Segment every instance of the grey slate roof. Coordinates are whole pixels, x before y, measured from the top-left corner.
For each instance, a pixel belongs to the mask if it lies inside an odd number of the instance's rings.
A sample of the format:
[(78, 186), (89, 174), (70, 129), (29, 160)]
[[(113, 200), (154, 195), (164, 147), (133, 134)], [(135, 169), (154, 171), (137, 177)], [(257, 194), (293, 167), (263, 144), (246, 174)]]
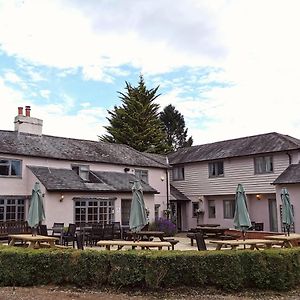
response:
[(143, 156), (144, 155), (151, 159), (156, 161), (161, 164), (168, 164), (167, 157), (166, 155), (163, 155), (151, 153), (143, 152)]
[(290, 164), (288, 168), (279, 175), (272, 184), (289, 184), (300, 183), (300, 164)]
[(292, 137), (274, 132), (270, 133), (246, 137), (201, 145), (183, 148), (167, 156), (171, 165), (183, 163), (206, 161), (215, 160), (233, 157), (247, 156), (251, 155), (276, 152), (300, 149), (300, 140)]
[(170, 186), (170, 190), (171, 196), (172, 196), (176, 199), (174, 200), (181, 201), (192, 201), (181, 192), (171, 184)]
[[(66, 191), (73, 192), (77, 191), (90, 192), (131, 192), (132, 183), (136, 178), (133, 174), (116, 172), (95, 172), (91, 171), (92, 180), (88, 182), (84, 181), (77, 175), (75, 171), (68, 169), (61, 169), (33, 166), (28, 167), (37, 178), (38, 178), (48, 191)], [(146, 193), (159, 193), (147, 183), (142, 182), (143, 192)]]
[(115, 164), (120, 164), (145, 167), (167, 168), (168, 167), (167, 163), (164, 164), (152, 159), (140, 152), (128, 146), (120, 144), (114, 144), (102, 142), (75, 139), (51, 136), (47, 135), (41, 135), (41, 136), (13, 131), (8, 131), (0, 130), (0, 153), (49, 158), (68, 160), (74, 161), (97, 162)]

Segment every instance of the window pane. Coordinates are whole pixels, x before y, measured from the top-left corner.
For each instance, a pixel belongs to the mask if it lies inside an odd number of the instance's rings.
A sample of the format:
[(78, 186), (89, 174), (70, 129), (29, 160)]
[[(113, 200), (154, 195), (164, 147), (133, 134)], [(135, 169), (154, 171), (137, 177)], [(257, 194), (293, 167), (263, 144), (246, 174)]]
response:
[(173, 167), (172, 172), (173, 181), (174, 180), (184, 180), (185, 175), (184, 172), (184, 167), (180, 166), (181, 167)]
[(129, 225), (130, 210), (131, 206), (131, 200), (125, 200), (123, 199), (121, 203), (121, 209), (122, 221), (122, 225)]
[(148, 183), (148, 170), (146, 170), (136, 169), (135, 172), (135, 176), (141, 180), (147, 183)]
[(9, 175), (9, 166), (7, 165), (0, 165), (0, 175), (7, 176)]
[(21, 176), (21, 162), (17, 160), (12, 160), (11, 163), (11, 175), (16, 176)]
[(215, 202), (214, 200), (209, 200), (208, 203), (208, 217), (211, 218), (216, 218)]
[(235, 206), (235, 201), (233, 200), (225, 200), (223, 201), (224, 217), (226, 219), (230, 219), (234, 218)]
[(208, 165), (209, 171), (209, 177), (223, 176), (224, 174), (224, 165), (223, 161), (220, 161), (218, 162), (209, 163)]
[(197, 202), (193, 202), (192, 205), (192, 209), (193, 217), (197, 217), (197, 211), (199, 207), (199, 203)]
[(268, 173), (273, 172), (273, 167), (272, 156), (261, 156), (263, 157), (258, 157), (254, 158), (255, 173), (258, 174)]

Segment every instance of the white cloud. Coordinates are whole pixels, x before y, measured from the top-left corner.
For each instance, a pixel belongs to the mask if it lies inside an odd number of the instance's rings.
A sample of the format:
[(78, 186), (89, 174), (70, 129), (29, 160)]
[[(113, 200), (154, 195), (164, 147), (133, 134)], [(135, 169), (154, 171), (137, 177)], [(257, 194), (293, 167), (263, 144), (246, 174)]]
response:
[[(177, 1), (174, 6), (174, 0), (154, 1), (83, 1), (34, 0), (17, 2), (9, 1), (0, 1), (0, 50), (32, 63), (36, 67), (43, 65), (59, 68), (61, 77), (81, 71), (85, 80), (98, 80), (113, 83), (116, 76), (129, 76), (129, 72), (123, 71), (122, 66), (134, 66), (143, 73), (152, 74), (152, 82), (170, 91), (162, 95), (158, 100), (162, 108), (171, 103), (184, 115), (189, 132), (197, 143), (220, 140), (265, 132), (276, 131), (299, 137), (300, 122), (298, 117), (300, 98), (298, 83), (300, 76), (300, 44), (297, 38), (299, 34), (300, 22), (298, 15), (300, 5), (298, 1), (269, 0), (259, 1), (247, 0), (241, 1), (233, 0), (229, 1), (189, 0)], [(61, 104), (51, 104), (42, 107), (40, 112), (52, 125), (44, 125), (50, 133), (56, 129), (59, 134), (65, 130), (66, 136), (101, 130), (100, 122), (105, 122), (104, 117), (96, 117), (91, 110), (106, 115), (106, 111), (83, 103), (77, 115), (65, 116), (68, 112), (73, 111), (76, 106), (75, 100), (66, 95)], [(5, 85), (8, 82), (25, 86), (21, 76), (11, 71), (6, 73), (0, 82), (0, 99), (5, 99), (7, 115), (15, 115), (15, 107), (24, 102), (31, 104), (24, 95)], [(162, 75), (177, 68), (187, 69), (185, 76), (180, 75), (172, 79)], [(32, 81), (44, 80), (43, 74), (35, 68), (27, 72)], [(221, 88), (211, 82), (226, 82), (232, 85)], [(3, 122), (0, 117), (1, 128), (6, 128), (6, 115)], [(59, 118), (63, 118), (71, 126), (63, 126)], [(40, 88), (41, 95), (47, 98), (47, 90)], [(206, 67), (211, 70), (204, 74), (200, 70)], [(72, 132), (67, 134), (67, 128), (72, 128)], [(79, 118), (80, 122), (75, 122), (75, 118)]]
[[(145, 72), (156, 72), (168, 70), (183, 65), (193, 65), (210, 58), (214, 59), (223, 55), (223, 49), (218, 43), (216, 37), (216, 28), (213, 23), (214, 18), (204, 6), (199, 7), (198, 2), (187, 0), (173, 5), (173, 1), (167, 0), (162, 2), (148, 1), (142, 3), (137, 1), (126, 2), (98, 2), (92, 1), (84, 2), (68, 1), (62, 1), (31, 0), (33, 1), (9, 2), (1, 2), (2, 6), (0, 12), (0, 43), (6, 53), (27, 59), (34, 63), (61, 68), (72, 68), (81, 67), (85, 70), (93, 66), (101, 68), (116, 67), (126, 64), (130, 64), (140, 68)], [(106, 79), (97, 70), (95, 79)]]
[(51, 92), (50, 90), (40, 90), (40, 95), (44, 98), (49, 99)]
[(11, 70), (9, 70), (4, 73), (4, 80), (7, 82), (14, 83), (18, 83), (18, 84), (22, 83), (22, 79), (14, 72)]

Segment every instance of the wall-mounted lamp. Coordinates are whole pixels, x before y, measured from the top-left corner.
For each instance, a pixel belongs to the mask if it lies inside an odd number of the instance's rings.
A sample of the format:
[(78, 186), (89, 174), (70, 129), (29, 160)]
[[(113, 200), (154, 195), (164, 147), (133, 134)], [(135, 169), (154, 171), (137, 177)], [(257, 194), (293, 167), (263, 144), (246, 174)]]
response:
[(59, 200), (61, 203), (64, 199), (64, 195), (62, 193), (61, 196)]
[(261, 194), (257, 194), (256, 197), (257, 200), (261, 200), (262, 199), (262, 195)]
[(164, 176), (161, 176), (160, 180), (161, 178), (161, 181), (163, 181), (165, 180)]

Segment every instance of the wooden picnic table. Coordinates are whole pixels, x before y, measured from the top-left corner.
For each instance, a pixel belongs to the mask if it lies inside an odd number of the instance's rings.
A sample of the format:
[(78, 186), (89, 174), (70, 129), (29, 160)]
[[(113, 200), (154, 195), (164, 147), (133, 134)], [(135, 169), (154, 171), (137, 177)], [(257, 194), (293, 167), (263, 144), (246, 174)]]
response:
[(135, 233), (129, 231), (125, 233), (125, 239), (132, 240), (135, 234), (139, 240), (146, 240), (150, 241), (152, 237), (153, 238), (156, 237), (160, 239), (160, 241), (164, 241), (164, 237), (165, 233), (161, 231), (142, 231)]
[(51, 236), (47, 236), (37, 235), (33, 236), (32, 234), (15, 234), (17, 235), (12, 234), (7, 236), (11, 238), (11, 239), (9, 243), (9, 246), (14, 246), (16, 242), (17, 241), (21, 241), (27, 244), (28, 242), (28, 248), (35, 248), (33, 249), (39, 248), (41, 247), (41, 243), (46, 243), (51, 248), (56, 248), (55, 241), (59, 240), (59, 238)]
[(134, 249), (138, 247), (142, 249), (158, 248), (158, 250), (162, 250), (163, 247), (168, 247), (169, 250), (171, 246), (171, 243), (167, 242), (155, 241), (157, 242), (149, 241), (134, 241), (126, 240), (128, 241), (122, 240), (123, 241), (111, 240), (103, 240), (97, 242), (97, 246), (105, 246), (107, 250), (111, 250), (111, 246), (117, 246), (117, 250), (121, 249), (125, 246), (131, 246), (133, 250)]
[(282, 245), (282, 242), (268, 239), (247, 239), (243, 240), (213, 240), (209, 242), (216, 245), (216, 250), (221, 250), (223, 246), (224, 247), (229, 246), (233, 249), (237, 249), (238, 246), (250, 246), (251, 251), (256, 249), (259, 250), (259, 246), (263, 246), (267, 248), (271, 248), (274, 245)]
[(222, 236), (225, 236), (225, 232), (229, 230), (229, 228), (225, 227), (201, 227), (197, 228), (192, 228), (188, 234), (187, 236), (190, 238), (191, 238), (191, 244), (193, 244), (193, 240), (194, 236), (192, 235), (198, 232), (202, 232), (205, 238), (213, 238), (217, 239), (218, 238), (222, 238)]
[(281, 241), (283, 242), (283, 247), (290, 248), (298, 246), (298, 242), (300, 241), (300, 234), (292, 233), (289, 234), (291, 235), (286, 235), (282, 234), (280, 235), (276, 235), (266, 236), (267, 239)]

